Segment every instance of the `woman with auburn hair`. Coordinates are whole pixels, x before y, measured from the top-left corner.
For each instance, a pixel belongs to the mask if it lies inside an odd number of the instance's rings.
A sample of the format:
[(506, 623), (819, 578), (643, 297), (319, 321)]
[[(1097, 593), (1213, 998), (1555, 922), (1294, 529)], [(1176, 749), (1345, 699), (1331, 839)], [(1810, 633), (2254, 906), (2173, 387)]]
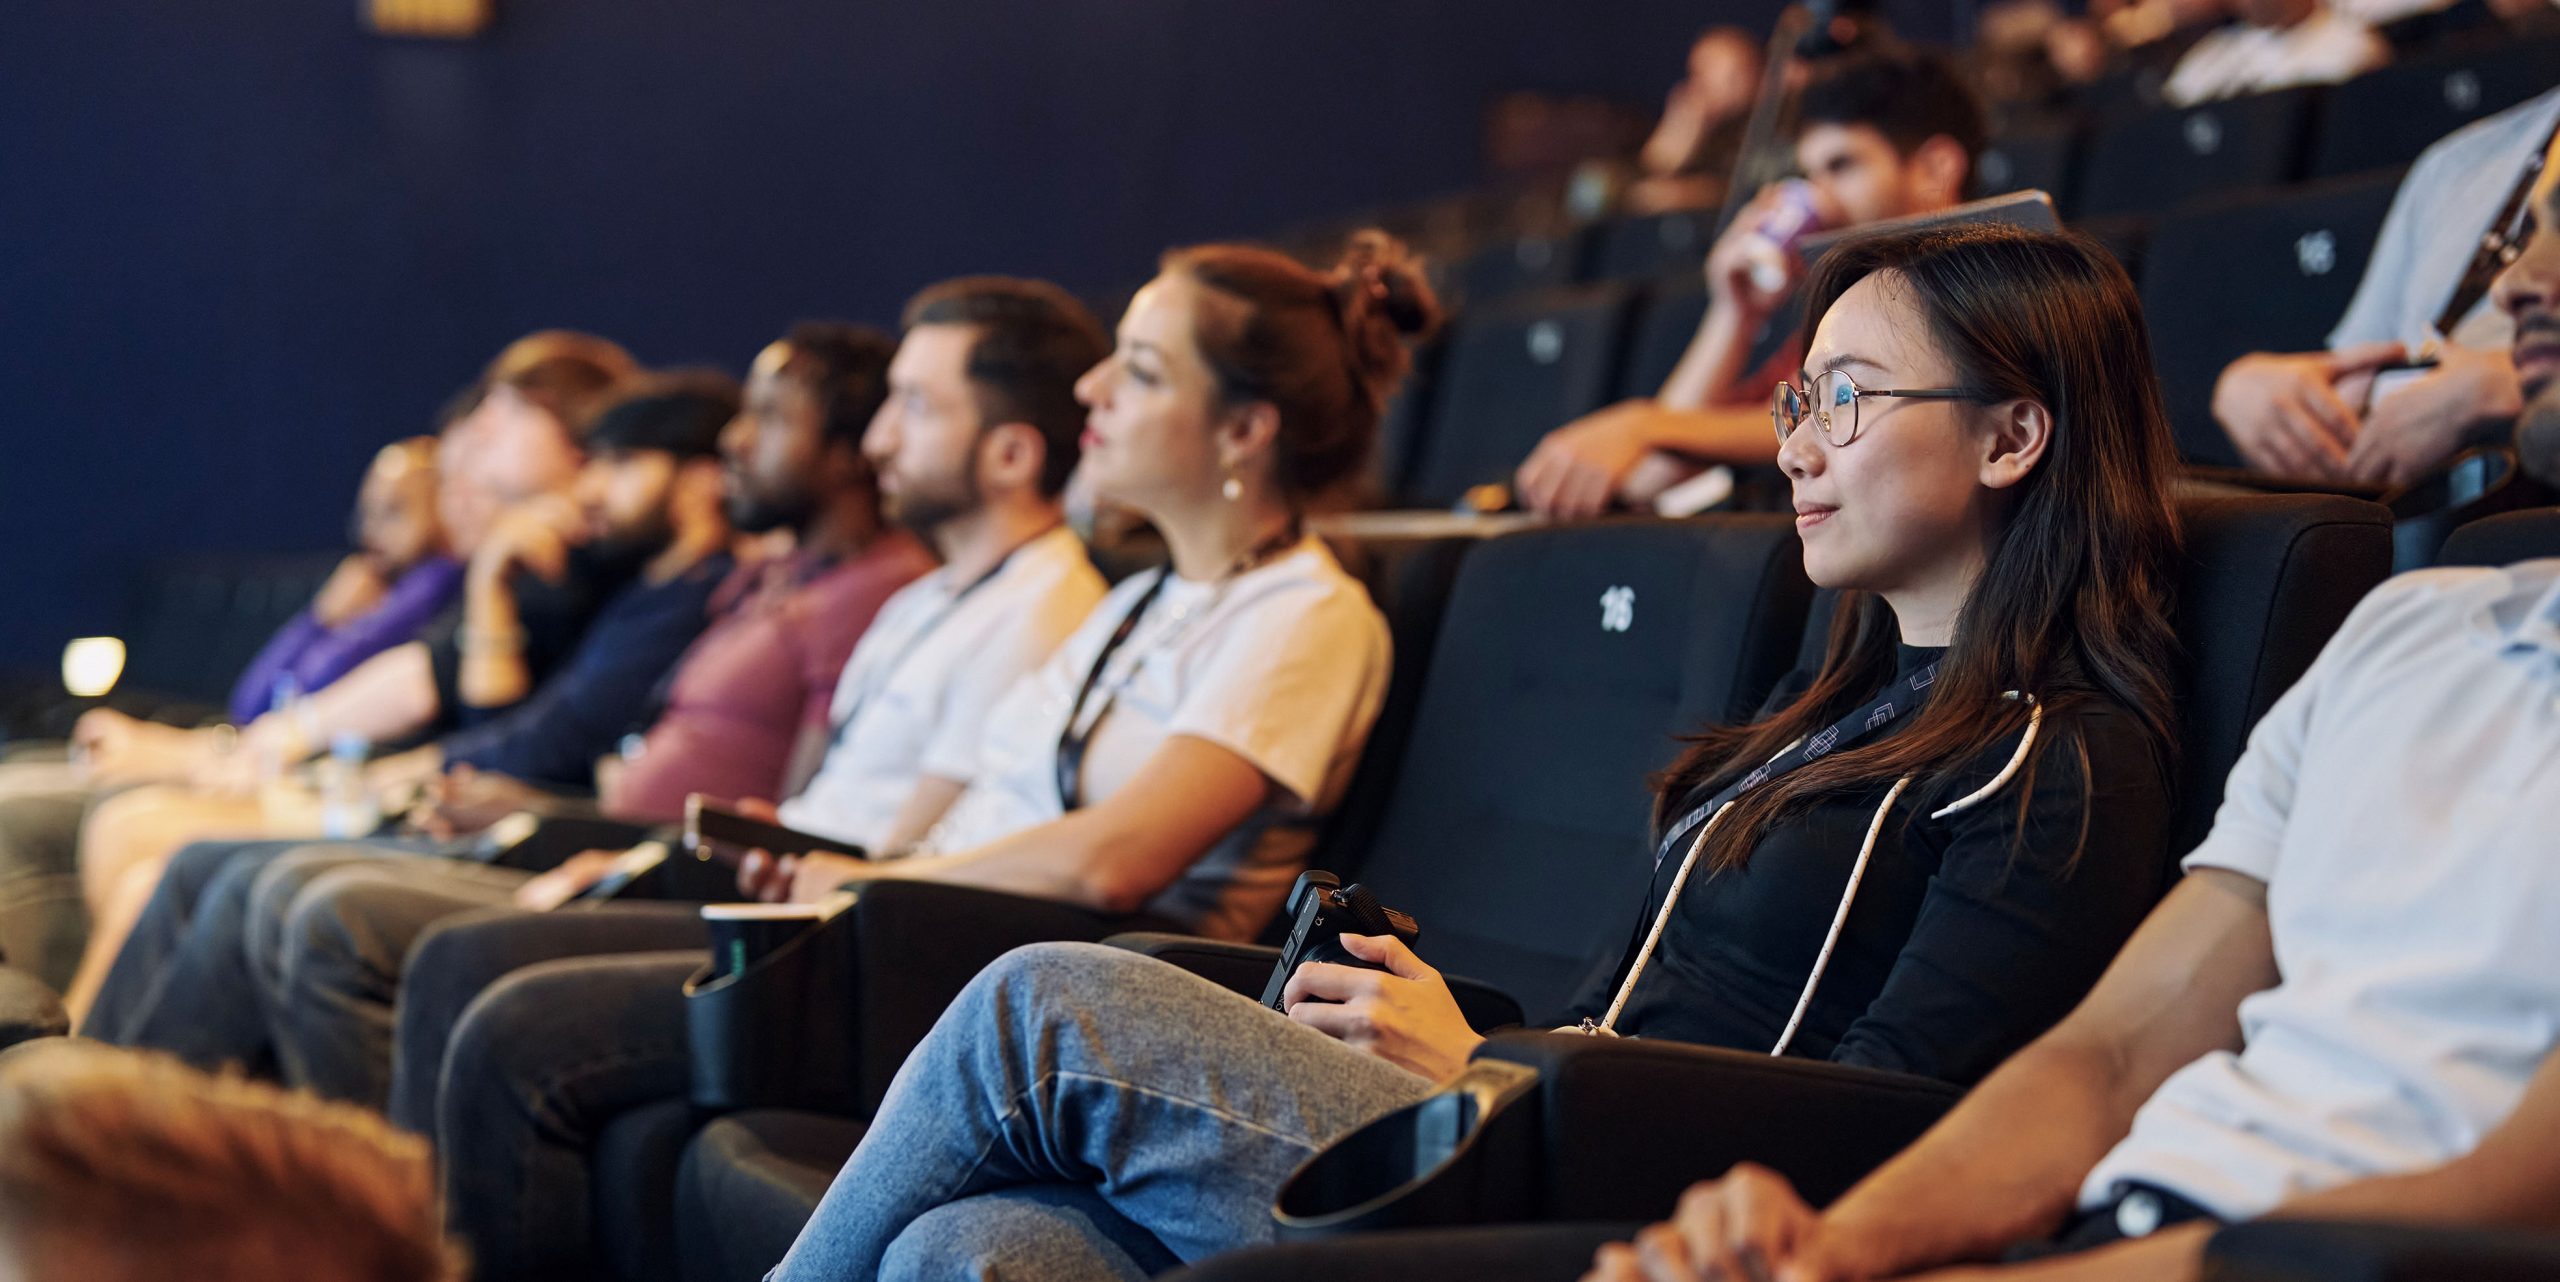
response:
[[(876, 860), (845, 852), (746, 860), (740, 888), (756, 898), (813, 902), (869, 880), (925, 880), (1049, 899), (1223, 939), (1251, 939), (1275, 913), (1306, 860), (1316, 824), (1339, 800), (1378, 712), (1390, 670), (1388, 629), (1364, 589), (1304, 527), (1303, 514), (1357, 475), (1375, 440), (1386, 401), (1409, 364), (1404, 340), (1436, 322), (1437, 303), (1399, 244), (1371, 232), (1328, 274), (1262, 249), (1220, 244), (1176, 251), (1128, 306), (1111, 352), (1074, 387), (1090, 414), (1081, 440), (1083, 477), (1101, 499), (1140, 512), (1164, 537), (1171, 563), (1120, 584), (1050, 658), (998, 700), (977, 743), (977, 773), (912, 854)], [(578, 1266), (586, 1250), (586, 1137), (620, 1111), (684, 1093), (690, 1078), (678, 991), (703, 959), (700, 952), (547, 961), (489, 984), (450, 1032), (435, 1109), (453, 1216), (486, 1277), (548, 1277)], [(560, 1011), (613, 1012), (586, 1037), (561, 1029)], [(504, 930), (494, 919), (459, 928)]]
[[(2136, 293), (2112, 257), (2080, 238), (1978, 226), (1877, 236), (1846, 243), (1824, 259), (1808, 290), (1812, 339), (1801, 381), (1779, 389), (1772, 409), (1810, 578), (1844, 594), (1823, 663), (1785, 683), (1753, 725), (1707, 731), (1658, 783), (1655, 876), (1625, 954), (1564, 1017), (1578, 1030), (1769, 1051), (1971, 1082), (2070, 1008), (2165, 887), (2171, 706), (2170, 581), (2179, 543), (2166, 489), (2172, 454)], [(1355, 1127), (1421, 1098), (1461, 1067), (1478, 1042), (1439, 975), (1396, 939), (1348, 936), (1344, 945), (1383, 971), (1308, 962), (1289, 980), (1279, 1014), (1150, 958), (1102, 946), (1055, 944), (1016, 950), (977, 977), (905, 1064), (866, 1136), (774, 1277), (778, 1282), (959, 1275), (1132, 1278), (1268, 1238), (1272, 1196), (1295, 1165)]]

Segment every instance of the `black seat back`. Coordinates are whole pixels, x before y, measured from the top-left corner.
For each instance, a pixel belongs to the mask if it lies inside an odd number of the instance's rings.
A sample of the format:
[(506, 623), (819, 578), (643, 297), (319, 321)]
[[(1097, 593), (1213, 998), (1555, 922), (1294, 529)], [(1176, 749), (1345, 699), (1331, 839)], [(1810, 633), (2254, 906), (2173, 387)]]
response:
[(2313, 176), (2338, 175), (2410, 163), (2430, 144), (2470, 122), (2494, 114), (2560, 84), (2560, 39), (2507, 42), (2493, 49), (2470, 48), (2404, 62), (2356, 78), (2330, 90), (2321, 113), (2319, 136), (2310, 170)]
[(1685, 278), (1666, 278), (1656, 282), (1637, 303), (1628, 330), (1616, 391), (1618, 399), (1655, 398), (1694, 340), (1706, 314), (1709, 298), (1704, 282), (1694, 272)]
[(2141, 291), (2167, 404), (2182, 455), (2194, 462), (2236, 466), (2239, 456), (2211, 415), (2212, 389), (2228, 362), (2251, 351), (2317, 350), (2353, 295), (2397, 186), (2398, 174), (2385, 173), (2197, 206), (2160, 220), (2145, 249)]
[(1585, 231), (1581, 265), (1582, 278), (1593, 281), (1637, 280), (1675, 273), (1696, 275), (1713, 241), (1718, 214), (1712, 209), (1668, 211), (1644, 216), (1617, 218), (1595, 223)]
[(2526, 560), (2560, 557), (2560, 507), (2541, 507), (2491, 516), (2459, 527), (2446, 538), (2435, 560), (2441, 566), (2502, 566)]
[[(2391, 534), (2390, 514), (2376, 503), (2327, 495), (2244, 495), (2184, 499), (2179, 506), (2187, 544), (2173, 621), (2183, 650), (2178, 665), (2180, 756), (2173, 779), (2178, 805), (2169, 858), (2181, 858), (2209, 829), (2227, 777), (2258, 718), (2298, 678), (2362, 595), (2390, 572)], [(1797, 666), (1812, 667), (1820, 663), (1838, 594), (1820, 589), (1812, 600)]]
[(2057, 208), (2067, 215), (2072, 211), (2074, 169), (2080, 154), (2081, 129), (2076, 121), (2048, 121), (2002, 134), (1989, 140), (1975, 164), (1974, 185), (1977, 197), (2031, 189), (2043, 190), (2053, 197)]
[(2075, 197), (2076, 213), (2084, 218), (2157, 211), (2209, 194), (2289, 182), (2301, 173), (2307, 134), (2319, 90), (2306, 87), (2148, 113), (2098, 128), (2089, 142)]
[(1623, 287), (1603, 286), (1542, 294), (1505, 305), (1471, 310), (1448, 336), (1430, 419), (1403, 497), (1418, 506), (1444, 507), (1478, 484), (1508, 483), (1517, 467), (1546, 433), (1607, 402), (1615, 383), (1618, 350), (1631, 294)]
[(1648, 873), (1649, 776), (1674, 758), (1680, 733), (1748, 716), (1792, 663), (1809, 593), (1790, 520), (1756, 515), (1529, 529), (1485, 541), (1469, 551), (1456, 579), (1393, 795), (1360, 864), (1362, 880), (1421, 924), (1420, 950), (1435, 966), (1507, 989), (1534, 1018), (1560, 1010), (1592, 957), (1623, 936), (1639, 909)]
[(2390, 514), (2378, 504), (2337, 495), (2201, 496), (2180, 501), (2188, 553), (2176, 608), (2177, 634), (2184, 652), (2178, 729), (2181, 751), (2174, 777), (2178, 807), (2171, 830), (2173, 858), (2183, 856), (2209, 832), (2228, 775), (2259, 718), (2300, 677), (2359, 600), (2389, 574), (2392, 550)]
[(1551, 234), (1526, 234), (1503, 239), (1476, 252), (1458, 266), (1452, 282), (1460, 299), (1470, 308), (1500, 304), (1516, 296), (1566, 285), (1577, 278), (1580, 239), (1576, 233), (1562, 232)]
[(242, 671), (282, 625), (308, 606), (344, 554), (318, 553), (305, 555), (180, 557), (150, 566), (134, 578), (124, 634), (129, 651), (122, 683), (135, 695), (145, 692), (221, 708)]

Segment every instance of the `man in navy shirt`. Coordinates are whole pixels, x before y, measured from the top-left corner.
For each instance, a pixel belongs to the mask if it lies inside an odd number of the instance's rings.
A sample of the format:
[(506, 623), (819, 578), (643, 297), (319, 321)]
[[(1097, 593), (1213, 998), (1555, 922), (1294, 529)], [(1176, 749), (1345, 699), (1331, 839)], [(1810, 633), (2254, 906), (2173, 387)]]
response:
[[(651, 718), (658, 685), (707, 623), (710, 597), (733, 569), (718, 436), (739, 406), (734, 384), (712, 375), (645, 383), (599, 415), (586, 440), (590, 458), (578, 480), (575, 506), (532, 505), (511, 515), (473, 564), (468, 592), (506, 594), (521, 576), (547, 581), (578, 575), (621, 580), (562, 665), (521, 700), (475, 696), (470, 702), (496, 709), (428, 747), (373, 763), (366, 780), (377, 790), (424, 778), (455, 764), (573, 788), (591, 779), (594, 761)], [(190, 1000), (182, 1011), (158, 999), (194, 900), (222, 880), (252, 879), (265, 864), (320, 835), (308, 829), (271, 840), (200, 841), (180, 851), (143, 914), (143, 946), (121, 950), (84, 1015), (83, 1032), (108, 1040), (161, 1045), (208, 1065), (253, 1056), (263, 1041), (263, 1021), (252, 1002), (236, 1010)], [(523, 637), (509, 634), (504, 614), (482, 611), (472, 616), (490, 634), (464, 637), (461, 681), (478, 696), (503, 695)], [(152, 928), (162, 918), (178, 929)]]

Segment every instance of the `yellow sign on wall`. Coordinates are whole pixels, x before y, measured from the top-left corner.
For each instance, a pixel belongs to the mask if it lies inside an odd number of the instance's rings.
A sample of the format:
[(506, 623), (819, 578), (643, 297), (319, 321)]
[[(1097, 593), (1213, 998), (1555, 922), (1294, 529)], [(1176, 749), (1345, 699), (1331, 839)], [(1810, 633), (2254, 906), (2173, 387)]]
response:
[(377, 34), (406, 37), (465, 38), (482, 33), (494, 17), (494, 0), (364, 0), (368, 21)]

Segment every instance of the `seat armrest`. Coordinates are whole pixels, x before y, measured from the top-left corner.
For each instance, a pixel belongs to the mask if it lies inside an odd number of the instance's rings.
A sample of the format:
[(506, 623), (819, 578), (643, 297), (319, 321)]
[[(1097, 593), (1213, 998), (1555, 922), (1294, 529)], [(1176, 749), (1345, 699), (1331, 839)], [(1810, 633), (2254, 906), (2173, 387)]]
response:
[[(1232, 943), (1167, 933), (1138, 932), (1114, 936), (1104, 942), (1156, 957), (1244, 996), (1260, 999), (1282, 954), (1276, 947)], [(1479, 1030), (1510, 1028), (1522, 1023), (1523, 1015), (1516, 1000), (1493, 986), (1459, 976), (1443, 976), (1470, 1025)]]
[(2265, 1219), (2224, 1227), (2207, 1242), (2202, 1276), (2208, 1282), (2425, 1282), (2457, 1278), (2472, 1282), (2513, 1282), (2560, 1277), (2560, 1234), (2509, 1230), (2453, 1229), (2394, 1224)]
[(1812, 1061), (1643, 1039), (1513, 1031), (1492, 1037), (1475, 1053), (1528, 1065), (1540, 1071), (1540, 1121), (1544, 1145), (1542, 1217), (1549, 1220), (1652, 1219), (1667, 1216), (1689, 1184), (1721, 1175), (1737, 1162), (1753, 1161), (1785, 1174), (1813, 1205), (1825, 1205), (1925, 1131), (1962, 1096), (1960, 1088), (1932, 1079)]
[(66, 1035), (69, 1030), (69, 1021), (61, 1002), (52, 990), (33, 976), (11, 968), (0, 967), (0, 1049), (30, 1040)]
[(1259, 998), (1281, 954), (1279, 949), (1261, 945), (1235, 943), (1165, 932), (1132, 932), (1112, 935), (1104, 943), (1157, 958), (1245, 997)]
[(828, 926), (853, 932), (854, 999), (859, 1020), (858, 1075), (862, 1117), (871, 1116), (900, 1065), (969, 981), (1002, 954), (1027, 944), (1057, 941), (1097, 942), (1136, 923), (1129, 918), (1107, 915), (1065, 903), (958, 886), (884, 879), (863, 884), (853, 905)]

